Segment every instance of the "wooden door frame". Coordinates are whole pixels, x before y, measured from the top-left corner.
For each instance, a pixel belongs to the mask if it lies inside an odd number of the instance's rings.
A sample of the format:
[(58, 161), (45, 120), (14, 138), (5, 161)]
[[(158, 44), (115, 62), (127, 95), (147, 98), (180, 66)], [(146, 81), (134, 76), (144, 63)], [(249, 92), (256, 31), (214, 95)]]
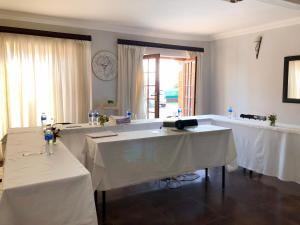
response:
[(196, 99), (197, 95), (196, 97), (197, 91), (197, 76), (198, 72), (197, 74), (198, 70), (197, 72), (198, 64), (198, 59), (196, 55), (195, 57), (195, 74), (194, 89), (194, 110), (193, 114), (196, 115)]
[[(196, 115), (196, 109), (197, 89), (197, 85), (198, 65), (198, 60), (197, 56), (190, 58), (184, 58), (170, 57), (162, 56), (159, 54), (148, 54), (150, 55), (145, 55), (144, 54), (143, 59), (155, 59), (156, 61), (156, 69), (155, 88), (155, 105), (154, 110), (155, 118), (159, 118), (160, 94), (160, 59), (172, 59), (180, 61), (191, 60), (195, 60), (195, 71), (194, 90), (194, 101), (193, 106), (194, 104), (193, 110), (193, 114)], [(147, 107), (148, 109), (148, 104)]]
[[(148, 54), (150, 55), (145, 55), (144, 54), (143, 59), (155, 59), (156, 70), (155, 77), (155, 97), (154, 116), (155, 118), (159, 118), (159, 114), (160, 94), (160, 56), (161, 58), (160, 54)], [(147, 101), (148, 103), (148, 95), (147, 97)], [(147, 108), (149, 107), (147, 103)], [(149, 88), (148, 89), (149, 91)]]

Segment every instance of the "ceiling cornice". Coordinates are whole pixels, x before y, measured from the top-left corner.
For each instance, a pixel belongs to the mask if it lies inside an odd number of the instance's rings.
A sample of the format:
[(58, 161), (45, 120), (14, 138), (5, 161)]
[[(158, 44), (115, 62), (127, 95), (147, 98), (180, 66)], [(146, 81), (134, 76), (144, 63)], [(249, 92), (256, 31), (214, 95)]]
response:
[(211, 35), (206, 35), (188, 34), (167, 32), (158, 30), (154, 30), (142, 28), (132, 27), (106, 23), (108, 22), (93, 21), (77, 19), (73, 19), (56, 17), (39, 15), (26, 13), (16, 12), (12, 11), (0, 10), (0, 19), (4, 19), (18, 21), (36, 23), (42, 24), (62, 26), (76, 28), (95, 30), (107, 31), (117, 33), (129, 34), (159, 38), (173, 39), (175, 40), (198, 41), (211, 41)]
[(294, 18), (252, 27), (237, 30), (229, 32), (220, 33), (212, 35), (182, 34), (184, 33), (174, 33), (156, 30), (118, 25), (104, 22), (93, 21), (77, 19), (73, 19), (40, 15), (12, 11), (2, 10), (0, 8), (0, 19), (35, 23), (68, 27), (85, 29), (107, 31), (117, 33), (145, 36), (157, 38), (161, 38), (178, 40), (193, 41), (212, 41), (240, 36), (253, 33), (258, 33), (263, 31), (281, 28), (300, 24), (300, 17)]
[(300, 23), (300, 17), (296, 17), (298, 18), (294, 18), (280, 21), (266, 24), (260, 26), (256, 26), (238, 30), (230, 32), (226, 32), (213, 35), (211, 37), (212, 40), (216, 40), (230, 38), (238, 36), (240, 36), (253, 33), (258, 33), (263, 31), (281, 28), (290, 26), (299, 25)]

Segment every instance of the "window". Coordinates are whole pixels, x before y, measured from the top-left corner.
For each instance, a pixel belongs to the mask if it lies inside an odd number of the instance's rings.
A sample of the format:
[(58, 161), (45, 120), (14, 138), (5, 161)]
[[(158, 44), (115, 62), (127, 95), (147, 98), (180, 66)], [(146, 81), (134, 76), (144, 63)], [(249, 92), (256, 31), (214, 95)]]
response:
[(40, 116), (43, 111), (56, 122), (84, 122), (87, 118), (87, 113), (90, 107), (90, 43), (86, 41), (71, 40), (65, 39), (41, 37), (26, 35), (0, 33), (0, 121), (0, 140), (10, 127), (19, 127), (36, 126), (40, 125)]

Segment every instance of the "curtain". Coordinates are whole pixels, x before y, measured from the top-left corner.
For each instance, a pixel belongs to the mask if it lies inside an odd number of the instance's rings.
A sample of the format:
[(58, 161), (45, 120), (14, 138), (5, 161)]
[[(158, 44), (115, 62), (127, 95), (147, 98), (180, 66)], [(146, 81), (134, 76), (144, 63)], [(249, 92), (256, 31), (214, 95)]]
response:
[(7, 131), (8, 127), (24, 127), (40, 125), (40, 116), (43, 112), (47, 114), (48, 118), (53, 118), (55, 122), (83, 122), (87, 120), (87, 113), (91, 105), (91, 53), (90, 42), (55, 38), (39, 37), (26, 35), (10, 34), (2, 33), (0, 36), (0, 93), (0, 114), (1, 118), (0, 125), (0, 140)]
[(125, 115), (126, 111), (129, 110), (134, 113), (137, 117), (139, 119), (145, 118), (144, 86), (143, 61), (143, 57), (145, 52), (145, 48), (143, 47), (123, 45), (118, 45), (118, 106), (120, 115)]
[(187, 58), (192, 58), (196, 57), (197, 61), (196, 60), (197, 65), (196, 72), (197, 70), (196, 77), (196, 99), (195, 114), (198, 115), (204, 114), (204, 98), (203, 94), (204, 90), (203, 83), (203, 54), (202, 52), (198, 52), (188, 51), (186, 52)]
[(290, 61), (289, 63), (289, 67), (288, 88), (288, 98), (300, 99), (300, 61)]

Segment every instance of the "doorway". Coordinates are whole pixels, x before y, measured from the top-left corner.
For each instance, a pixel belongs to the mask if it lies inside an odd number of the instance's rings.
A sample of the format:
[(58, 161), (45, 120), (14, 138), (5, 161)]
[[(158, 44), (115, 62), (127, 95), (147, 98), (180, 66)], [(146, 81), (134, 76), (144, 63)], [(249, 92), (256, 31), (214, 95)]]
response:
[(145, 97), (146, 117), (147, 119), (158, 118), (164, 118), (177, 116), (180, 111), (182, 116), (191, 116), (195, 114), (195, 109), (196, 75), (197, 62), (196, 58), (178, 58), (164, 57), (158, 54), (151, 55), (145, 55), (143, 60)]

